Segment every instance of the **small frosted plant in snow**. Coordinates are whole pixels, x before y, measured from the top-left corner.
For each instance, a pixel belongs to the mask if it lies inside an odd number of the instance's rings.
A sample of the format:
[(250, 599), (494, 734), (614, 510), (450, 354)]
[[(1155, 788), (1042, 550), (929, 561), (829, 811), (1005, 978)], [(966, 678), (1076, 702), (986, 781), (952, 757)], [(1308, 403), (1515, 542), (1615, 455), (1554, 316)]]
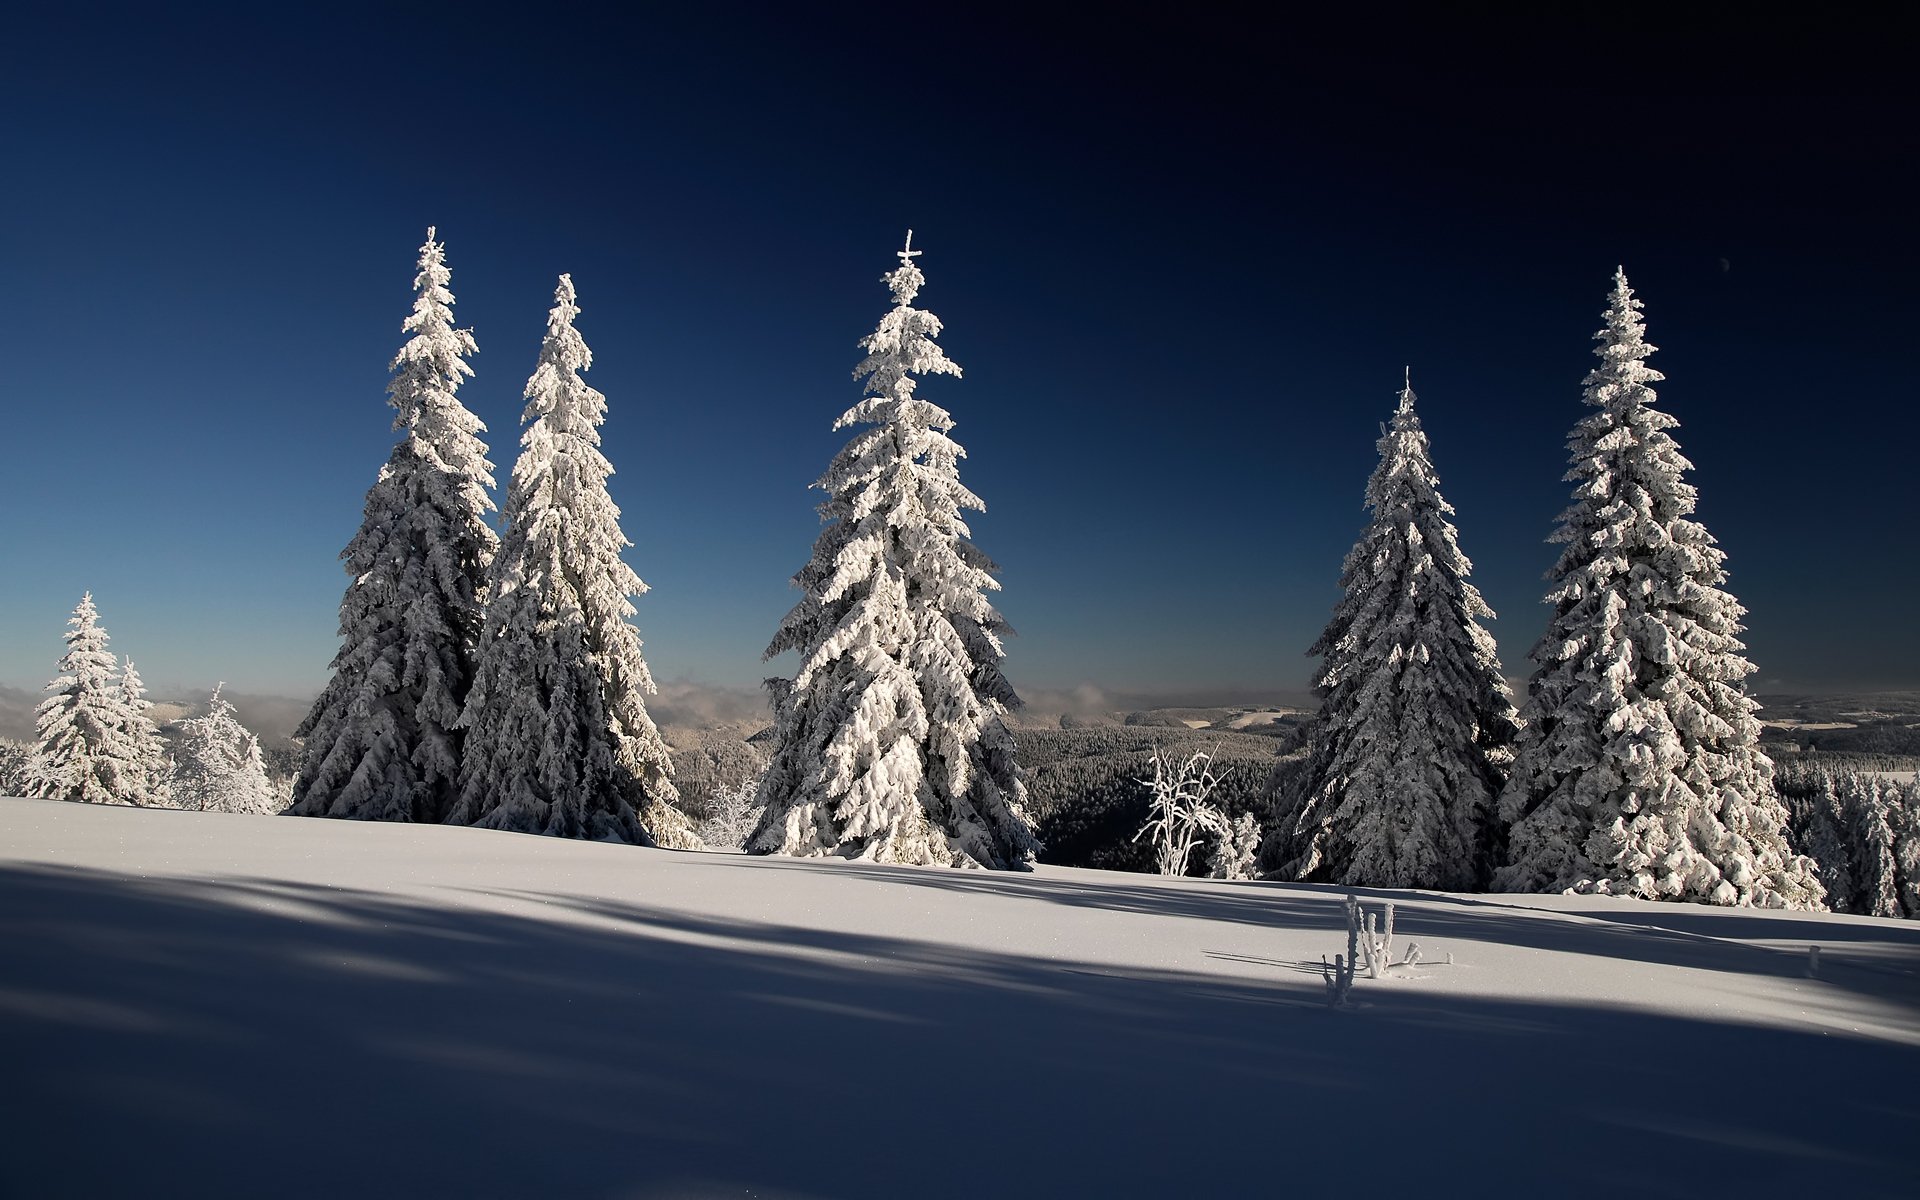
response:
[(1353, 918), (1353, 911), (1357, 906), (1357, 900), (1349, 896), (1348, 949), (1344, 956), (1337, 954), (1331, 964), (1327, 963), (1323, 955), (1323, 978), (1327, 986), (1329, 1007), (1340, 1007), (1345, 1006), (1355, 975), (1359, 951), (1359, 926)]
[[(1331, 965), (1323, 958), (1323, 975), (1329, 991), (1329, 1006), (1336, 1007), (1344, 1005), (1353, 979), (1363, 965), (1370, 979), (1382, 979), (1390, 966), (1411, 967), (1421, 962), (1421, 952), (1417, 943), (1408, 943), (1405, 955), (1399, 963), (1392, 962), (1395, 909), (1393, 902), (1384, 902), (1378, 921), (1374, 913), (1365, 911), (1357, 895), (1349, 894), (1344, 903), (1349, 947), (1345, 956), (1336, 955)], [(1447, 963), (1453, 960), (1449, 953)]]
[(1134, 836), (1134, 843), (1151, 834), (1159, 874), (1166, 876), (1185, 876), (1192, 852), (1210, 835), (1224, 842), (1235, 838), (1235, 828), (1221, 811), (1207, 801), (1220, 779), (1211, 770), (1212, 755), (1198, 751), (1176, 766), (1168, 761), (1157, 746), (1151, 758), (1153, 777), (1139, 781), (1153, 791), (1148, 820)]
[(1350, 895), (1347, 900), (1347, 912), (1350, 929), (1357, 926), (1359, 930), (1359, 944), (1370, 978), (1379, 979), (1391, 961), (1395, 909), (1391, 901), (1383, 905), (1383, 918), (1377, 927), (1374, 914), (1364, 912), (1356, 896)]

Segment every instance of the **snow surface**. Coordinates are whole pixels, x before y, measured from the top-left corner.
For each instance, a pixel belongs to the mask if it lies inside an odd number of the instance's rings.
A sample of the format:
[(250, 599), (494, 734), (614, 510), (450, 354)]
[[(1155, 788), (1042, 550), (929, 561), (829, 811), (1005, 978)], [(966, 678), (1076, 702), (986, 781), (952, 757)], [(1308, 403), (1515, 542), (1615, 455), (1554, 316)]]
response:
[(1274, 724), (1287, 716), (1296, 714), (1299, 710), (1283, 709), (1243, 713), (1229, 720), (1225, 727), (1232, 730), (1242, 730)]
[[(1853, 1197), (1912, 1195), (1920, 1061), (1920, 927), (1890, 920), (1579, 898), (1360, 893), (1397, 902), (1398, 944), (1420, 943), (1421, 967), (1354, 984), (1354, 1008), (1327, 1009), (1318, 960), (1345, 950), (1340, 888), (1169, 879), (1048, 867), (1020, 874), (663, 851), (472, 829), (0, 800), (0, 1061), (5, 1063), (0, 1195), (794, 1197), (1275, 1195), (1392, 1185), (1429, 1195), (1784, 1194), (1815, 1187)], [(1805, 978), (1808, 943), (1822, 946), (1819, 978)]]

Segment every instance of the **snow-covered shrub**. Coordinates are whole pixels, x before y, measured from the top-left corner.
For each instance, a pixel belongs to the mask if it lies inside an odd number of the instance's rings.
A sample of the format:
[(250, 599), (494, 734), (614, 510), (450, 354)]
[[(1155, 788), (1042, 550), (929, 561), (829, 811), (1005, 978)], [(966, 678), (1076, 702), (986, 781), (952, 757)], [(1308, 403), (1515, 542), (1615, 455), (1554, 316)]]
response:
[(757, 777), (710, 795), (706, 802), (706, 816), (696, 826), (697, 835), (707, 848), (733, 850), (742, 849), (763, 812), (758, 798), (760, 781)]
[(1208, 839), (1231, 840), (1236, 830), (1223, 813), (1207, 801), (1218, 781), (1211, 768), (1212, 755), (1204, 751), (1194, 752), (1176, 765), (1156, 746), (1151, 759), (1152, 778), (1137, 781), (1150, 790), (1148, 821), (1134, 834), (1134, 841), (1150, 836), (1159, 875), (1185, 876), (1192, 852)]
[(1260, 823), (1252, 813), (1244, 813), (1236, 820), (1223, 820), (1209, 851), (1209, 877), (1228, 880), (1248, 880), (1252, 878), (1261, 838)]
[[(1158, 871), (1154, 849), (1145, 839), (1135, 842), (1132, 837), (1148, 818), (1152, 792), (1140, 783), (1156, 746), (1175, 760), (1197, 750), (1208, 750), (1217, 782), (1208, 800), (1235, 821), (1250, 814), (1258, 825), (1266, 821), (1270, 809), (1263, 786), (1275, 766), (1276, 738), (1244, 732), (1111, 725), (1062, 730), (1024, 726), (1015, 729), (1038, 833), (1045, 846), (1040, 860), (1050, 864), (1147, 873)], [(1209, 840), (1207, 855), (1195, 854), (1189, 870), (1206, 871), (1218, 841)]]

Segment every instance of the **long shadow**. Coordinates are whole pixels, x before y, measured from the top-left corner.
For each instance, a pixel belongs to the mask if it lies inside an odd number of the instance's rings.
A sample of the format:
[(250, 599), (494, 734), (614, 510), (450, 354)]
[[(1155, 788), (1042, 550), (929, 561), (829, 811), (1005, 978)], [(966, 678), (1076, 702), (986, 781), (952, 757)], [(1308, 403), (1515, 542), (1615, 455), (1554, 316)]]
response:
[[(1455, 938), (1584, 955), (1778, 978), (1802, 978), (1808, 971), (1808, 945), (1822, 945), (1820, 980), (1837, 989), (1912, 1008), (1920, 1024), (1920, 931), (1906, 922), (1810, 919), (1786, 913), (1705, 912), (1689, 904), (1600, 906), (1546, 914), (1499, 893), (1478, 896), (1327, 885), (1185, 881), (1172, 886), (1127, 884), (1107, 875), (1096, 882), (999, 873), (863, 865), (850, 878), (971, 894), (1024, 898), (1062, 905), (1266, 927), (1325, 924), (1332, 953), (1346, 925), (1342, 907), (1347, 893), (1358, 894), (1370, 908), (1386, 899), (1418, 905), (1399, 910), (1399, 933), (1420, 939)], [(1744, 939), (1789, 943), (1785, 945), (1753, 945)], [(791, 863), (788, 869), (820, 869), (813, 864)]]
[(257, 880), (212, 882), (6, 866), (0, 869), (0, 1114), (9, 1142), (0, 1159), (0, 1195), (790, 1197), (1154, 1196), (1350, 1190), (1356, 1162), (1421, 1173), (1424, 1191), (1481, 1195), (1594, 1194), (1626, 1185), (1643, 1197), (1823, 1187), (1842, 1177), (1851, 1196), (1910, 1195), (1919, 1050), (1911, 1045), (1607, 1009), (1378, 992), (1363, 1009), (1327, 1010), (1318, 980), (1110, 970), (891, 938), (731, 921), (607, 901), (551, 897), (548, 917)]

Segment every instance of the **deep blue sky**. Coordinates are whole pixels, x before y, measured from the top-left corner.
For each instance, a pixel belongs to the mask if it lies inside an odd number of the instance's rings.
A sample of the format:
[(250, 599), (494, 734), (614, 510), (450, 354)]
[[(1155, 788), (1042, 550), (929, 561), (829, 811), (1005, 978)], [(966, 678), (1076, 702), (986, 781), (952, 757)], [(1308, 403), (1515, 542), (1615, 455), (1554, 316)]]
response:
[(1229, 695), (1300, 690), (1354, 535), (1376, 436), (1407, 364), (1510, 675), (1544, 626), (1545, 539), (1567, 499), (1564, 449), (1612, 268), (1622, 262), (1643, 299), (1707, 526), (1725, 546), (1763, 688), (1920, 685), (1914, 486), (1915, 96), (1890, 31), (1758, 27), (1734, 10), (1681, 30), (1616, 15), (1585, 28), (1420, 28), (1385, 12), (1354, 28), (1239, 23), (1180, 8), (1072, 19), (739, 9), (648, 19), (523, 6), (512, 20), (405, 7), (167, 11), (47, 6), (0, 17), (0, 338), (8, 515), (0, 528), (0, 683), (36, 689), (52, 672), (67, 611), (90, 587), (115, 642), (154, 682), (302, 695), (324, 681), (344, 578), (336, 560), (392, 439), (383, 391), (425, 226), (446, 240), (460, 318), (481, 346), (462, 399), (487, 423), (501, 479), (517, 450), (519, 404), (558, 271), (577, 280), (634, 567), (653, 587), (637, 617), (657, 676), (748, 686), (817, 528), (809, 485), (843, 439), (829, 425), (857, 395), (848, 375), (887, 298), (878, 280), (911, 225), (948, 351), (967, 373), (924, 389), (957, 416), (967, 482), (989, 502), (975, 539), (1002, 564), (1017, 686)]

